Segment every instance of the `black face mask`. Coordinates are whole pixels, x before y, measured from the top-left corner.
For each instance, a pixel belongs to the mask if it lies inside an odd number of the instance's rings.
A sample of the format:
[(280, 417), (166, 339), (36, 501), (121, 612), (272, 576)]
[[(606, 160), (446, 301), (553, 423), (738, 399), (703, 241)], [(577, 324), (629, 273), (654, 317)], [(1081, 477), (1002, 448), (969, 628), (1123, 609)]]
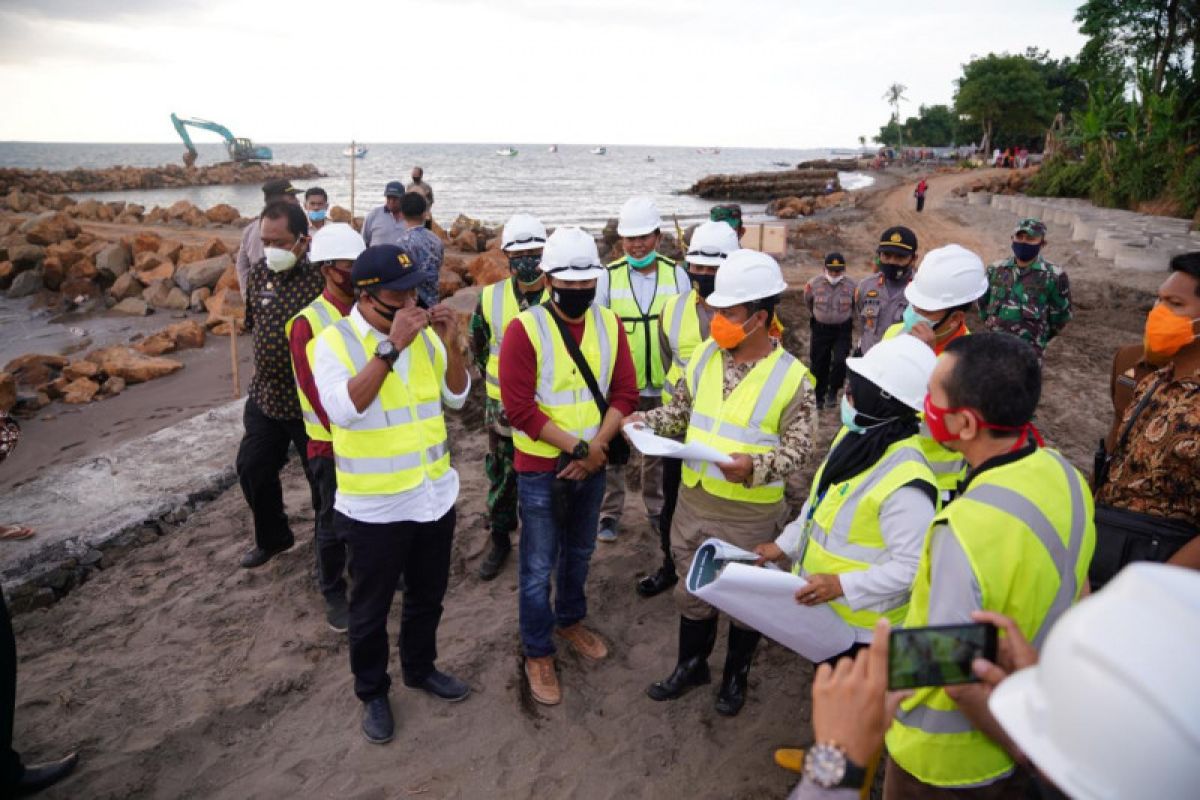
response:
[(594, 287), (583, 289), (569, 289), (553, 288), (552, 297), (555, 304), (564, 315), (571, 319), (578, 319), (584, 315), (595, 299), (596, 288)]
[(689, 272), (688, 275), (696, 290), (700, 297), (706, 299), (712, 294), (715, 289), (715, 274), (706, 274), (702, 275)]
[(880, 263), (879, 267), (886, 280), (893, 281), (897, 281), (906, 280), (909, 276), (911, 267), (892, 264)]
[(371, 295), (373, 302), (375, 311), (388, 321), (391, 322), (399, 311), (404, 308), (401, 306), (393, 306), (386, 303), (376, 296)]

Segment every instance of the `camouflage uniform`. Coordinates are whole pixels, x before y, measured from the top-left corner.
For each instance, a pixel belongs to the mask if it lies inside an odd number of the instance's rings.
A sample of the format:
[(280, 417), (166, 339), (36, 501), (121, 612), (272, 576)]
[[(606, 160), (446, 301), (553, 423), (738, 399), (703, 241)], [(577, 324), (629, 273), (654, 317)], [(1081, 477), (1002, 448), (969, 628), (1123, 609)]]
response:
[[(489, 481), (487, 504), (493, 542), (501, 549), (511, 546), (509, 535), (518, 527), (517, 476), (514, 466), (514, 447), (511, 426), (505, 414), (501, 401), (485, 396), (485, 421), (489, 434), (489, 451), (485, 458), (485, 472)], [(486, 374), (489, 351), (490, 329), (479, 303), (469, 322), (470, 343), (473, 361), (481, 374)], [(526, 310), (531, 305), (523, 294), (518, 301), (521, 311)]]
[(988, 270), (988, 290), (980, 300), (981, 316), (987, 330), (1009, 333), (1019, 337), (1033, 345), (1041, 357), (1050, 340), (1061, 331), (1072, 317), (1069, 283), (1065, 272), (1039, 255), (1032, 263), (1024, 267), (1018, 266), (1014, 257), (992, 264)]

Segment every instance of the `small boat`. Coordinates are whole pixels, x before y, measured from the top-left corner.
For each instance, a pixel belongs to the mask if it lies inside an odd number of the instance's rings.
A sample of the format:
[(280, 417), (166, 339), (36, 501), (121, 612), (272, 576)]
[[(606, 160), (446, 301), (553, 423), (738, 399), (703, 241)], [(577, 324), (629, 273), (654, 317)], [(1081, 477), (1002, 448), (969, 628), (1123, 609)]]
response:
[(655, 158), (651, 155), (647, 155), (644, 160), (648, 163), (653, 163), (655, 162)]
[(368, 151), (367, 147), (360, 145), (354, 145), (343, 148), (342, 155), (345, 157), (364, 158)]
[(791, 166), (790, 162), (784, 161), (772, 161), (772, 166), (785, 167), (789, 167)]
[(512, 157), (517, 155), (519, 151), (514, 148), (510, 147), (507, 147), (496, 150), (496, 154), (500, 156)]
[(721, 151), (717, 148), (697, 148), (696, 151), (697, 154), (706, 155), (719, 155)]
[(553, 144), (548, 147), (548, 152), (551, 153), (557, 153), (558, 151), (558, 146), (555, 144)]
[(603, 146), (597, 146), (599, 147), (592, 148), (590, 152), (594, 155), (600, 155), (602, 156), (607, 154), (607, 149)]

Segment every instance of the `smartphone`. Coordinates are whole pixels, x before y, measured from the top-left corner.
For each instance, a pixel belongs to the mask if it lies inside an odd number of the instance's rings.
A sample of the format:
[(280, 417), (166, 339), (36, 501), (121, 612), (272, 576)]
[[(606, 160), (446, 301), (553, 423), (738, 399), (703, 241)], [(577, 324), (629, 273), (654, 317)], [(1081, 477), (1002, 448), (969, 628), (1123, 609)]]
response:
[(889, 690), (899, 690), (977, 682), (971, 666), (974, 659), (979, 657), (995, 662), (997, 649), (997, 628), (989, 623), (936, 626), (892, 630), (890, 636), (889, 659)]

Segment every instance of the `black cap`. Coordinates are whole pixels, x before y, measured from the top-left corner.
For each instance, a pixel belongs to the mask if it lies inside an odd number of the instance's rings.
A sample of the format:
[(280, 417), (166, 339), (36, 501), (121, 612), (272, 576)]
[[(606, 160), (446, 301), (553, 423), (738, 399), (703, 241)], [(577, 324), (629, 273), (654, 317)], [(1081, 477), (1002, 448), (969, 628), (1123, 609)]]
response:
[(268, 198), (285, 195), (295, 195), (301, 193), (301, 190), (293, 186), (290, 180), (286, 179), (275, 179), (263, 183), (262, 190), (265, 198)]
[(405, 193), (405, 189), (404, 184), (400, 181), (391, 181), (386, 186), (384, 196), (387, 197), (402, 197)]
[(827, 268), (838, 270), (844, 270), (846, 267), (846, 262), (842, 255), (838, 252), (831, 252), (826, 255), (824, 263)]
[(416, 266), (411, 254), (407, 248), (392, 244), (368, 246), (355, 260), (351, 272), (352, 282), (357, 289), (376, 290), (381, 289), (401, 291), (414, 288), (424, 281), (425, 275)]
[(900, 255), (913, 255), (917, 252), (918, 242), (916, 235), (911, 229), (903, 226), (895, 226), (885, 230), (881, 236), (878, 249), (882, 252), (888, 252)]

